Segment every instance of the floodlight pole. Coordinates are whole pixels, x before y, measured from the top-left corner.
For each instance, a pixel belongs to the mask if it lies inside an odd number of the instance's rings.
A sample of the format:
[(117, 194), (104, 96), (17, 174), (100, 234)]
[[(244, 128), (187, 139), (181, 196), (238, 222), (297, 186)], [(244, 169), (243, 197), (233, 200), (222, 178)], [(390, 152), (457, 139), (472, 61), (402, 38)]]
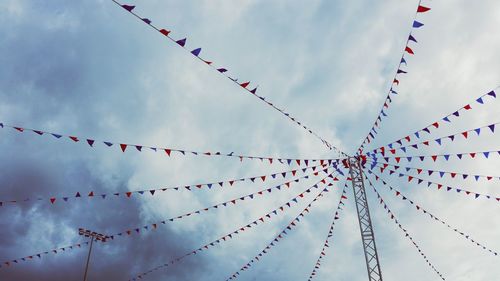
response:
[(79, 235), (80, 235), (91, 238), (89, 250), (86, 262), (85, 270), (84, 274), (83, 281), (86, 281), (87, 279), (88, 268), (89, 266), (92, 249), (94, 240), (100, 241), (104, 243), (109, 237), (103, 234), (88, 230), (87, 229), (79, 228)]
[(87, 258), (85, 270), (84, 277), (83, 281), (86, 281), (87, 279), (87, 275), (89, 263), (92, 249), (94, 238), (92, 235), (91, 238), (89, 250)]
[(362, 160), (358, 157), (349, 157), (346, 161), (349, 167), (350, 176), (351, 176), (358, 218), (362, 241), (366, 264), (368, 273), (369, 281), (383, 281), (376, 247), (375, 238), (370, 215), (368, 203), (366, 196), (362, 168)]

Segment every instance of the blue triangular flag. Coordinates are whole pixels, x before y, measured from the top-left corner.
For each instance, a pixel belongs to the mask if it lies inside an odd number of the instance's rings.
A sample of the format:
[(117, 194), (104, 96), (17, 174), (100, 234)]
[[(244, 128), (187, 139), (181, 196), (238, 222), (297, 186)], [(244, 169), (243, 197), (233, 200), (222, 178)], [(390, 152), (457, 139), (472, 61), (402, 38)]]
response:
[(198, 49), (194, 49), (193, 51), (190, 52), (194, 55), (197, 56), (200, 54), (201, 50), (201, 48), (196, 48)]
[(184, 47), (186, 43), (187, 38), (182, 38), (184, 39), (177, 40), (176, 43), (181, 46)]
[(419, 22), (415, 20), (413, 23), (413, 28), (419, 28), (425, 24)]

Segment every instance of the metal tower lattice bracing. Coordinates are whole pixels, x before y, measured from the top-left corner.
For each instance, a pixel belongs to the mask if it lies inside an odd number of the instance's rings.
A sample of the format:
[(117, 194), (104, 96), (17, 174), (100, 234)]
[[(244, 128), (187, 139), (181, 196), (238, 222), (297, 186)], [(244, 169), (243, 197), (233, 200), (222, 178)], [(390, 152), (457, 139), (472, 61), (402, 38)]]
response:
[(383, 281), (377, 251), (374, 233), (367, 200), (363, 178), (361, 159), (354, 157), (349, 157), (348, 161), (350, 174), (353, 188), (356, 206), (360, 229), (363, 247), (368, 273), (369, 281)]

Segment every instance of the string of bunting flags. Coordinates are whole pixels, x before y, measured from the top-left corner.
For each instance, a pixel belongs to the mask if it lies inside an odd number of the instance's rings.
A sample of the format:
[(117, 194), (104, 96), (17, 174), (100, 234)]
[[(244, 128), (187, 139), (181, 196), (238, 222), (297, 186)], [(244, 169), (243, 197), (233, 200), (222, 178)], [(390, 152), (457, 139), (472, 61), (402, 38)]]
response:
[[(233, 206), (245, 200), (254, 200), (272, 192), (274, 190), (282, 190), (282, 188), (291, 188), (293, 184), (298, 183), (302, 179), (308, 179), (311, 175), (307, 175), (273, 187), (267, 188), (248, 194), (227, 200), (208, 207), (203, 208), (166, 219), (158, 222), (148, 224), (143, 226), (127, 229), (121, 232), (114, 234), (108, 236), (112, 241), (115, 237), (130, 236), (133, 234), (138, 234), (143, 233), (146, 231), (152, 231), (156, 230), (158, 226), (166, 225), (166, 223), (201, 214), (209, 211), (210, 210)], [(303, 191), (290, 200), (297, 203), (299, 199), (303, 198), (306, 194), (311, 192), (311, 187)], [(329, 174), (329, 169), (325, 169), (321, 171), (321, 172), (325, 173), (327, 178)], [(332, 181), (338, 181), (338, 177), (334, 176)], [(318, 176), (319, 172), (315, 172), (313, 176)], [(320, 183), (325, 183), (327, 179), (323, 179)]]
[(383, 154), (385, 150), (394, 149), (396, 145), (402, 146), (404, 141), (410, 143), (413, 137), (420, 140), (420, 136), (424, 133), (431, 134), (431, 131), (438, 129), (441, 125), (446, 124), (450, 124), (455, 119), (461, 117), (463, 112), (467, 112), (477, 107), (471, 105), (483, 105), (491, 101), (495, 100), (497, 96), (495, 92), (500, 86), (492, 90), (487, 93), (482, 95), (474, 100), (475, 101), (470, 102), (451, 113), (446, 115), (439, 120), (431, 123), (419, 130), (418, 130), (411, 134), (396, 140), (383, 146), (376, 148), (370, 152), (375, 153), (379, 152)]
[(474, 160), (478, 155), (482, 155), (485, 159), (489, 159), (490, 156), (496, 154), (500, 157), (500, 150), (491, 150), (489, 151), (483, 151), (467, 152), (447, 154), (422, 155), (402, 156), (392, 156), (390, 157), (386, 156), (382, 157), (378, 157), (372, 154), (366, 156), (371, 157), (367, 159), (373, 163), (379, 163), (378, 159), (381, 159), (388, 163), (393, 159), (396, 163), (400, 163), (402, 159), (408, 162), (412, 162), (412, 160), (419, 160), (422, 162), (425, 160), (431, 160), (435, 162), (439, 159), (443, 159), (447, 161), (455, 157), (459, 160), (461, 160), (465, 157), (469, 157)]
[(321, 266), (322, 259), (326, 256), (326, 252), (329, 247), (330, 249), (330, 240), (333, 236), (333, 232), (335, 224), (335, 223), (339, 218), (340, 220), (340, 211), (344, 209), (341, 208), (346, 204), (342, 201), (343, 199), (347, 200), (347, 198), (345, 194), (347, 187), (348, 189), (347, 182), (346, 180), (342, 194), (334, 214), (333, 219), (331, 224), (326, 238), (318, 258), (310, 275), (308, 279), (308, 281), (312, 281), (317, 274)]
[[(432, 181), (427, 180), (407, 174), (398, 172), (388, 169), (384, 169), (384, 171), (387, 171), (389, 175), (396, 175), (401, 178), (406, 178), (409, 183), (414, 182), (418, 185), (425, 183), (428, 187), (435, 186), (438, 190), (453, 191), (463, 194), (467, 196), (473, 196), (475, 200), (480, 197), (485, 198), (491, 200), (495, 200), (500, 203), (500, 198), (493, 196), (485, 194), (478, 193), (466, 189), (455, 187), (449, 186), (439, 183)], [(378, 176), (371, 170), (367, 170), (371, 174), (373, 173), (377, 178)]]
[[(242, 198), (238, 198), (206, 208), (195, 211), (175, 217), (170, 218), (158, 223), (154, 223), (138, 228), (129, 229), (106, 237), (111, 241), (118, 237), (126, 237), (135, 234), (143, 233), (144, 231), (148, 230), (152, 231), (157, 229), (161, 225), (196, 214), (199, 214), (203, 211), (207, 211), (210, 209), (215, 209), (219, 207), (231, 205), (228, 203), (237, 204), (232, 202)], [(326, 184), (326, 179), (330, 177), (335, 181), (339, 181), (337, 177), (330, 173), (316, 184), (300, 193), (284, 204), (251, 223), (254, 225), (264, 222), (264, 218), (270, 219), (272, 215), (278, 215), (278, 211), (283, 212), (286, 207), (290, 208), (292, 204), (297, 203), (301, 199), (308, 195), (311, 192), (312, 188), (317, 188), (321, 185)], [(11, 266), (23, 262), (31, 261), (36, 257), (40, 258), (49, 254), (55, 254), (82, 247), (84, 245), (88, 245), (90, 242), (83, 242), (63, 247), (61, 247), (24, 257), (6, 261), (0, 264), (0, 268), (3, 266)], [(225, 240), (232, 237), (234, 234), (238, 234), (238, 230), (219, 239)], [(261, 195), (264, 194), (264, 190), (261, 191), (254, 194), (251, 198), (257, 194)], [(243, 229), (249, 228), (251, 227), (243, 227)], [(202, 251), (198, 249), (197, 251)], [(216, 243), (214, 242), (210, 244)]]
[[(104, 199), (111, 198), (131, 198), (135, 195), (140, 195), (149, 194), (152, 196), (159, 194), (160, 192), (173, 191), (193, 191), (203, 189), (217, 187), (223, 188), (225, 186), (233, 186), (240, 182), (246, 182), (250, 181), (254, 184), (257, 179), (263, 182), (270, 178), (275, 179), (280, 176), (284, 179), (291, 175), (291, 176), (296, 177), (297, 172), (304, 173), (310, 169), (314, 175), (317, 175), (316, 169), (331, 166), (336, 167), (338, 163), (330, 161), (329, 164), (325, 164), (313, 166), (309, 166), (299, 169), (270, 174), (271, 175), (263, 175), (244, 178), (226, 180), (217, 182), (205, 183), (168, 187), (164, 187), (131, 191), (108, 193), (98, 193), (93, 191), (83, 192), (78, 191), (72, 196), (53, 196), (46, 198), (41, 197), (33, 198), (29, 197), (21, 200), (0, 200), (0, 207), (9, 204), (16, 204), (26, 202), (49, 202), (53, 205), (59, 202), (67, 202), (78, 199), (87, 198), (100, 198)], [(288, 182), (281, 185), (289, 184)]]
[(381, 172), (389, 166), (393, 167), (395, 171), (398, 171), (400, 168), (406, 170), (406, 172), (413, 171), (417, 171), (415, 172), (419, 175), (425, 172), (428, 176), (437, 175), (442, 179), (445, 175), (449, 175), (450, 179), (460, 178), (464, 180), (468, 179), (473, 179), (477, 182), (479, 179), (483, 179), (489, 181), (496, 179), (500, 181), (500, 176), (485, 175), (469, 174), (455, 172), (436, 170), (425, 169), (421, 168), (401, 166), (385, 163), (381, 163), (379, 164)]
[(474, 239), (468, 234), (452, 226), (443, 220), (437, 217), (430, 212), (425, 209), (419, 204), (415, 202), (407, 196), (387, 183), (385, 180), (380, 177), (376, 177), (376, 180), (383, 183), (383, 186), (386, 186), (391, 192), (394, 196), (414, 206), (415, 206), (416, 210), (422, 213), (427, 215), (435, 221), (439, 222), (451, 230), (457, 233), (470, 242), (479, 247), (487, 251), (495, 256), (499, 256), (497, 252), (489, 248), (478, 242)]
[(265, 97), (257, 94), (257, 90), (258, 86), (254, 86), (252, 90), (250, 86), (250, 81), (240, 82), (237, 78), (233, 78), (228, 75), (228, 69), (224, 67), (216, 67), (213, 62), (201, 58), (200, 55), (202, 48), (196, 48), (192, 50), (186, 48), (187, 38), (177, 39), (172, 38), (170, 34), (171, 30), (160, 28), (153, 25), (151, 20), (147, 18), (143, 18), (134, 12), (135, 6), (122, 4), (115, 0), (111, 0), (116, 4), (124, 9), (141, 21), (158, 32), (183, 49), (221, 75), (228, 79), (242, 89), (253, 96), (254, 96), (274, 109), (279, 112), (288, 119), (297, 125), (301, 127), (321, 141), (326, 146), (331, 150), (332, 149), (346, 156), (343, 152), (320, 136), (315, 132), (284, 110), (277, 107), (276, 105), (265, 99)]
[(421, 5), (421, 1), (419, 1), (413, 20), (412, 26), (406, 41), (405, 46), (400, 59), (397, 70), (393, 77), (390, 88), (387, 94), (381, 109), (378, 115), (371, 128), (358, 149), (358, 153), (361, 154), (363, 150), (365, 145), (371, 143), (375, 138), (378, 133), (377, 129), (379, 129), (383, 119), (382, 118), (388, 116), (385, 110), (387, 110), (392, 102), (391, 96), (399, 94), (397, 93), (396, 88), (400, 83), (400, 76), (408, 73), (407, 71), (402, 69), (403, 63), (407, 68), (407, 59), (409, 55), (414, 56), (414, 51), (410, 45), (410, 41), (417, 45), (417, 41), (414, 35), (415, 30), (420, 28), (425, 25), (417, 20), (417, 16), (422, 13), (429, 12), (430, 8)]
[[(434, 143), (437, 143), (440, 147), (443, 143), (443, 141), (450, 140), (452, 143), (456, 139), (462, 137), (465, 139), (467, 139), (472, 136), (477, 136), (478, 138), (483, 130), (483, 133), (486, 129), (494, 135), (496, 126), (500, 124), (500, 122), (496, 122), (487, 125), (472, 129), (470, 129), (460, 132), (445, 136), (439, 137), (433, 140), (427, 140), (395, 148), (390, 149), (387, 151), (394, 155), (399, 150), (402, 152), (407, 153), (407, 148), (412, 148), (416, 150), (425, 146), (429, 146)], [(378, 154), (384, 155), (387, 153), (383, 147)], [(436, 123), (436, 127), (439, 127), (438, 123)]]
[[(274, 239), (269, 243), (255, 256), (247, 263), (227, 278), (226, 281), (233, 280), (237, 279), (242, 272), (247, 270), (251, 268), (253, 264), (257, 262), (274, 247), (283, 239), (288, 235), (288, 232), (293, 230), (301, 221), (301, 219), (309, 212), (309, 208), (319, 199), (324, 196), (323, 193), (329, 191), (325, 188), (320, 192), (318, 194), (294, 219), (292, 219), (288, 225), (282, 229), (280, 233), (274, 237)], [(340, 202), (343, 203), (343, 200), (347, 200), (345, 187), (344, 187), (341, 194)]]
[(443, 280), (445, 280), (445, 278), (436, 268), (430, 261), (426, 254), (425, 254), (421, 248), (415, 241), (408, 231), (402, 225), (395, 216), (393, 212), (391, 211), (389, 207), (367, 176), (365, 174), (365, 178), (369, 183), (373, 190), (376, 194), (379, 201), (379, 203), (386, 211), (392, 221), (397, 225), (400, 230), (402, 230), (405, 235), (406, 238), (409, 239), (412, 244), (425, 261), (428, 266)]
[(88, 241), (86, 242), (82, 242), (62, 247), (55, 248), (53, 249), (23, 257), (10, 260), (0, 263), (0, 268), (5, 267), (7, 267), (24, 262), (35, 260), (36, 258), (40, 259), (45, 256), (51, 254), (56, 254), (64, 252), (68, 252), (70, 250), (82, 248), (83, 246), (87, 246), (89, 243)]
[[(333, 172), (328, 175), (298, 195), (295, 196), (290, 200), (271, 211), (248, 223), (239, 227), (235, 230), (212, 241), (196, 249), (176, 258), (175, 258), (168, 262), (141, 273), (129, 279), (129, 281), (134, 281), (142, 278), (156, 271), (173, 265), (190, 256), (195, 255), (201, 252), (231, 239), (238, 234), (270, 220), (273, 216), (277, 216), (279, 212), (283, 213), (285, 209), (289, 209), (293, 204), (299, 203), (297, 202), (311, 192), (312, 189), (317, 189), (326, 185), (325, 190), (328, 186), (332, 186), (336, 176)], [(333, 179), (330, 183), (328, 179)], [(303, 193), (303, 196), (299, 195)]]
[(53, 137), (58, 140), (66, 139), (71, 141), (73, 143), (77, 143), (82, 142), (88, 144), (89, 147), (94, 148), (97, 144), (101, 144), (106, 148), (118, 147), (123, 153), (129, 148), (135, 149), (138, 152), (142, 152), (148, 150), (155, 152), (164, 152), (166, 156), (170, 157), (175, 154), (182, 156), (190, 155), (212, 157), (227, 157), (238, 158), (241, 162), (245, 159), (265, 161), (271, 164), (278, 162), (282, 164), (292, 165), (292, 164), (300, 166), (302, 164), (309, 165), (309, 163), (318, 163), (322, 164), (332, 160), (339, 160), (342, 158), (336, 159), (310, 159), (288, 158), (283, 158), (243, 155), (235, 154), (234, 152), (226, 153), (207, 151), (203, 152), (190, 150), (148, 146), (140, 144), (133, 144), (105, 141), (100, 141), (93, 138), (82, 137), (73, 135), (67, 135), (40, 130), (10, 125), (4, 123), (0, 123), (0, 128), (10, 128), (20, 133), (23, 133), (29, 131), (34, 133), (39, 136), (47, 135)]

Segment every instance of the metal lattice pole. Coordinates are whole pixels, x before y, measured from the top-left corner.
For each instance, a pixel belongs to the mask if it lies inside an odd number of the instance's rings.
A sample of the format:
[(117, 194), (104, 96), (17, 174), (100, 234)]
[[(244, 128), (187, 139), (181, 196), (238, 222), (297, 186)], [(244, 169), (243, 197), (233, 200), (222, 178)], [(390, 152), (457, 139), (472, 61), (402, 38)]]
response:
[(369, 281), (383, 281), (378, 257), (373, 229), (364, 185), (361, 162), (359, 158), (349, 157), (348, 161), (349, 165), (350, 174), (352, 181), (353, 188), (356, 206), (364, 252), (368, 273)]

